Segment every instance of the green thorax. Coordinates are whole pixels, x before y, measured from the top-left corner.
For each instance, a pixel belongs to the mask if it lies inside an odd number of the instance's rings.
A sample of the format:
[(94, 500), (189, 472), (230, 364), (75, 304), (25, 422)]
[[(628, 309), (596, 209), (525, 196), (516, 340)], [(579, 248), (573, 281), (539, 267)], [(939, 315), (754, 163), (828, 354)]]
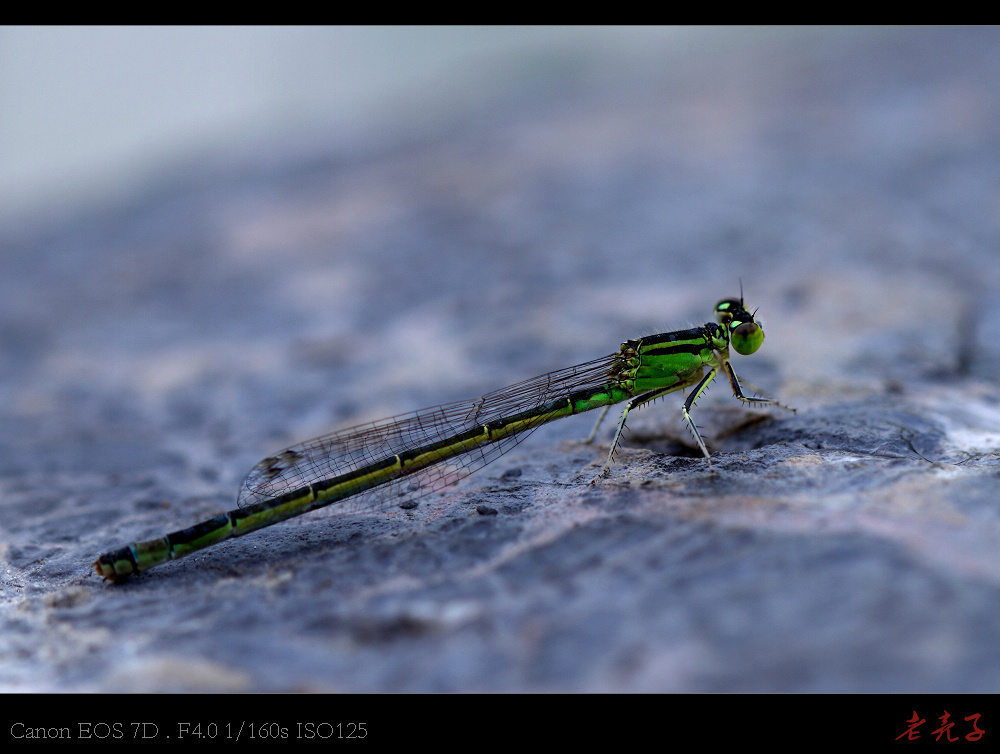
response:
[(650, 336), (624, 342), (621, 346), (618, 365), (620, 384), (622, 388), (633, 394), (666, 388), (681, 382), (689, 381), (692, 375), (700, 372), (706, 366), (716, 366), (720, 354), (723, 360), (728, 357), (729, 339), (727, 329), (712, 322), (701, 327)]

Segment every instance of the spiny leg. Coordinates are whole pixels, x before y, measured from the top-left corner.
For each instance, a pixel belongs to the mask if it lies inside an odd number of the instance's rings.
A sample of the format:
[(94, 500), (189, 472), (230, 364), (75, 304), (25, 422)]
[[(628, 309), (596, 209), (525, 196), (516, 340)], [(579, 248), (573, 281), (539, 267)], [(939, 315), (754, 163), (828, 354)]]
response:
[(598, 430), (606, 416), (611, 406), (607, 404), (601, 411), (591, 432), (584, 442), (586, 444), (591, 444), (597, 435)]
[(600, 473), (592, 480), (592, 484), (599, 478), (607, 476), (611, 465), (616, 448), (625, 427), (625, 422), (629, 411), (669, 393), (682, 389), (693, 383), (691, 379), (662, 389), (651, 391), (635, 397), (630, 400), (623, 411), (613, 438), (607, 459)]
[(744, 394), (740, 383), (731, 364), (727, 361), (725, 364), (726, 373), (728, 377), (735, 397), (743, 402), (777, 406), (791, 411), (796, 413), (796, 409), (781, 403), (773, 399), (754, 397), (748, 397)]
[(682, 407), (682, 413), (685, 421), (694, 438), (698, 444), (706, 459), (710, 470), (712, 469), (710, 454), (698, 429), (691, 418), (691, 410), (699, 397), (706, 391), (708, 387), (718, 374), (718, 367), (712, 367), (691, 392)]

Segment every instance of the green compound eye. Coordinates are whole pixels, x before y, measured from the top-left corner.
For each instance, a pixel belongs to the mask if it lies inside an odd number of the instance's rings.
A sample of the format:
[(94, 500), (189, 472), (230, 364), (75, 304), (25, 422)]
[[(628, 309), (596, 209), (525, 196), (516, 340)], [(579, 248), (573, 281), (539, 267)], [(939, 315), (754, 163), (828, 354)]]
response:
[(764, 333), (761, 327), (754, 322), (745, 322), (740, 324), (732, 331), (731, 338), (731, 343), (734, 349), (741, 355), (748, 355), (757, 351), (761, 345), (764, 339)]

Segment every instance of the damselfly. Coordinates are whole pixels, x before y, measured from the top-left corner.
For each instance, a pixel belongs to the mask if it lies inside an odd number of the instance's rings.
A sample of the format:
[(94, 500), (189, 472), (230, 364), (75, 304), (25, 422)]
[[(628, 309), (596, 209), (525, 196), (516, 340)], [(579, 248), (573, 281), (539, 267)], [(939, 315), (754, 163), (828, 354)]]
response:
[(668, 393), (692, 387), (682, 407), (683, 418), (710, 467), (710, 454), (689, 413), (696, 401), (720, 373), (728, 378), (735, 396), (744, 403), (786, 407), (774, 400), (745, 396), (730, 360), (729, 347), (746, 356), (759, 350), (765, 334), (741, 298), (721, 300), (714, 308), (716, 322), (692, 328), (625, 341), (617, 352), (589, 362), (545, 374), (474, 399), (450, 403), (349, 428), (293, 446), (258, 463), (243, 480), (236, 509), (186, 529), (156, 539), (134, 543), (100, 556), (93, 564), (97, 573), (109, 580), (119, 580), (159, 564), (319, 508), (350, 499), (364, 503), (419, 497), (444, 487), (496, 460), (542, 424), (598, 408), (604, 408), (589, 439), (593, 438), (610, 405), (627, 401), (599, 478), (608, 473), (629, 412)]

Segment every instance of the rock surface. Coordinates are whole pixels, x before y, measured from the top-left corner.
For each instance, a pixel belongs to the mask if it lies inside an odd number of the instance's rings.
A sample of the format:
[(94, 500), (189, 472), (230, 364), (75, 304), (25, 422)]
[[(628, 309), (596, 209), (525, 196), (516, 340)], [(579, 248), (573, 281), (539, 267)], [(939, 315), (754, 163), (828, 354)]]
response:
[[(435, 133), (332, 142), (296, 159), (193, 165), (124, 206), (0, 238), (0, 555), (0, 688), (11, 691), (406, 691), (984, 692), (1000, 688), (1000, 347), (991, 326), (1000, 318), (1000, 40), (996, 29), (909, 29), (859, 33), (804, 31), (761, 45), (720, 38), (716, 47), (598, 70), (573, 60)], [(234, 506), (239, 480), (256, 461), (287, 445), (337, 428), (484, 392), (615, 351), (622, 339), (708, 322), (716, 300), (739, 294), (740, 285), (768, 335), (759, 353), (733, 360), (740, 376), (799, 411), (748, 411), (718, 382), (694, 414), (714, 453), (713, 472), (691, 447), (675, 395), (637, 412), (609, 479), (590, 485), (607, 451), (610, 427), (588, 447), (589, 415), (546, 426), (492, 465), (416, 506), (311, 514), (165, 565), (119, 586), (101, 582), (90, 565), (102, 551), (183, 528)]]

